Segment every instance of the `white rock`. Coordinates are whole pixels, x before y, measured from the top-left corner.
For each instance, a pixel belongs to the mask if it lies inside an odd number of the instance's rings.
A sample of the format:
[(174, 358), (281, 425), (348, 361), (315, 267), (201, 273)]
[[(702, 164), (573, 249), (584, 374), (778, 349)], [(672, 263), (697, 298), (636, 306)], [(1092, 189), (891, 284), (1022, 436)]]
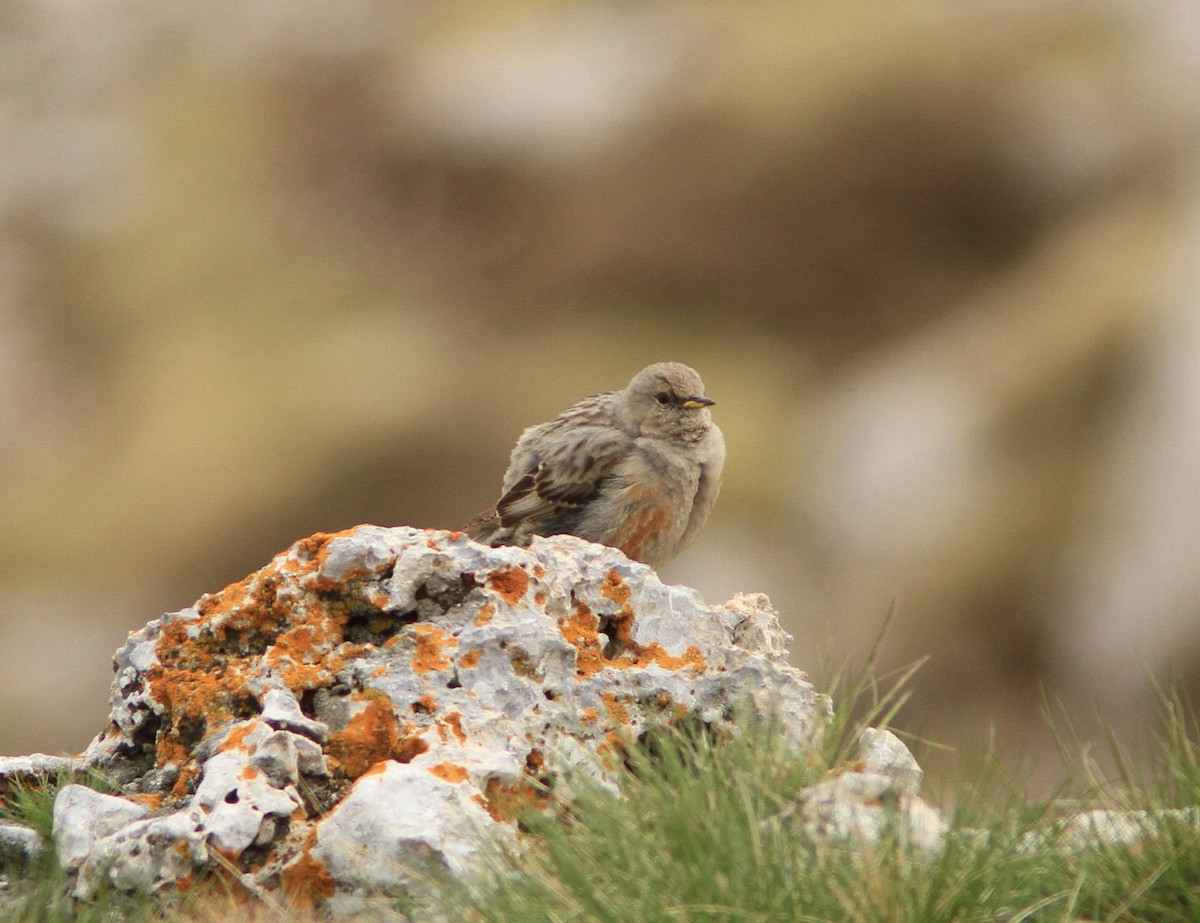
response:
[(297, 732), (317, 742), (326, 740), (328, 735), (328, 727), (323, 723), (305, 716), (294, 694), (288, 688), (278, 685), (274, 685), (262, 694), (262, 720), (277, 729)]
[(1078, 848), (1100, 844), (1126, 844), (1139, 840), (1142, 836), (1147, 824), (1151, 822), (1148, 812), (1142, 811), (1132, 812), (1101, 810), (1097, 809), (1080, 814), (1070, 819), (1064, 829), (1065, 842), (1069, 847)]
[(0, 869), (11, 866), (27, 867), (42, 853), (44, 846), (41, 835), (33, 829), (24, 825), (6, 821), (0, 821)]
[(793, 639), (781, 626), (776, 612), (765, 593), (736, 594), (718, 611), (722, 618), (729, 626), (734, 644), (751, 652), (764, 654), (776, 662), (786, 662), (788, 655), (788, 646)]
[(61, 787), (55, 798), (52, 811), (52, 830), (56, 853), (60, 865), (66, 870), (78, 868), (90, 854), (95, 842), (147, 816), (149, 812), (145, 805), (116, 796), (104, 794), (82, 785), (72, 784)]
[(849, 772), (831, 778), (803, 790), (799, 797), (800, 815), (805, 825), (814, 835), (855, 840), (871, 843), (878, 841), (886, 830), (895, 829), (912, 844), (929, 851), (939, 848), (943, 842), (949, 827), (936, 809), (899, 787), (890, 776), (867, 772)]
[(884, 775), (890, 777), (898, 789), (907, 794), (915, 795), (920, 790), (924, 774), (906, 745), (891, 731), (867, 727), (860, 736), (859, 745), (860, 758), (864, 763), (866, 772)]
[(13, 778), (35, 779), (50, 777), (63, 773), (81, 770), (84, 766), (83, 760), (77, 758), (36, 753), (26, 756), (0, 757), (0, 782)]
[(72, 888), (72, 896), (82, 900), (91, 900), (105, 880), (119, 890), (149, 892), (177, 882), (180, 877), (207, 862), (208, 854), (204, 841), (203, 821), (194, 812), (180, 812), (161, 817), (146, 819), (124, 826), (116, 832), (97, 840), (77, 872)]
[[(203, 831), (209, 842), (219, 848), (239, 853), (258, 841), (263, 827), (274, 817), (288, 817), (301, 807), (301, 799), (290, 781), (278, 788), (268, 774), (255, 766), (254, 762), (263, 746), (269, 746), (268, 763), (278, 752), (278, 747), (271, 744), (281, 732), (272, 732), (266, 724), (259, 722), (238, 746), (218, 752), (205, 763), (202, 777), (192, 801), (192, 808), (203, 816)], [(295, 778), (296, 764), (293, 748), (291, 764), (292, 778)]]
[(461, 877), (475, 872), (489, 845), (515, 839), (512, 829), (498, 824), (472, 798), (473, 790), (468, 784), (448, 782), (424, 768), (389, 761), (358, 780), (350, 793), (317, 827), (317, 842), (311, 853), (332, 875), (340, 891), (397, 893), (419, 891), (432, 872), (447, 870)]
[(1190, 828), (1200, 836), (1200, 808), (1150, 811), (1124, 811), (1097, 809), (1081, 813), (1069, 819), (1062, 828), (1060, 836), (1064, 845), (1074, 850), (1102, 845), (1126, 845), (1135, 843), (1166, 825), (1180, 825)]

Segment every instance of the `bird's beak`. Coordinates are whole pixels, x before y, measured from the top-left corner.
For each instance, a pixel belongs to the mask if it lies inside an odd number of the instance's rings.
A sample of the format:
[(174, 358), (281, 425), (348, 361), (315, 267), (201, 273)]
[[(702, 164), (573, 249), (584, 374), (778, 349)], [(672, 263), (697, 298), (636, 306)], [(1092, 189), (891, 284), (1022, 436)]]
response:
[(695, 409), (715, 405), (715, 401), (703, 395), (693, 395), (684, 400), (682, 406), (688, 409)]

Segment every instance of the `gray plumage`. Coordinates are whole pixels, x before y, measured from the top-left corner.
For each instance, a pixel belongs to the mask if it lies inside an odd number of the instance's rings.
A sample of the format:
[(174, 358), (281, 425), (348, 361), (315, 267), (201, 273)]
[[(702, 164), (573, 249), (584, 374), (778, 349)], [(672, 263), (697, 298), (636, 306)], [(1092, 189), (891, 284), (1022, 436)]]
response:
[(652, 365), (637, 374), (625, 389), (587, 397), (551, 421), (524, 430), (514, 447), (496, 507), (473, 520), (465, 529), (475, 539), (490, 544), (528, 544), (534, 535), (570, 534), (619, 548), (632, 558), (659, 568), (690, 543), (706, 520), (718, 495), (725, 454), (723, 437), (707, 409), (712, 405), (696, 372), (684, 364), (667, 362)]

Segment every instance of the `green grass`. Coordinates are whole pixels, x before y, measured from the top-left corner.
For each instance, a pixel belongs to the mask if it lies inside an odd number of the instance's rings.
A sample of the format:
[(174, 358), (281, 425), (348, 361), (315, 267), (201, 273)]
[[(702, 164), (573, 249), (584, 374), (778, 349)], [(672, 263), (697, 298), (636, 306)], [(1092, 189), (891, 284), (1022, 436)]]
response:
[(81, 784), (106, 793), (114, 793), (118, 789), (99, 773), (66, 771), (42, 776), (29, 780), (13, 779), (0, 808), (0, 818), (30, 827), (41, 836), (44, 848), (40, 856), (27, 868), (5, 869), (11, 884), (9, 891), (0, 898), (0, 920), (10, 923), (50, 923), (150, 920), (162, 917), (147, 897), (138, 895), (106, 894), (96, 904), (75, 906), (67, 894), (67, 881), (55, 858), (51, 839), (53, 802), (58, 790), (69, 784)]
[(52, 812), (54, 799), (60, 788), (72, 784), (80, 784), (104, 793), (115, 793), (120, 790), (99, 773), (94, 771), (77, 772), (69, 771), (42, 775), (32, 780), (14, 779), (10, 782), (9, 790), (0, 804), (0, 818), (31, 827), (48, 843), (52, 834)]
[(622, 797), (585, 784), (561, 816), (532, 818), (530, 844), (523, 854), (503, 857), (483, 882), (469, 888), (449, 883), (443, 897), (450, 919), (488, 921), (695, 921), (858, 921), (862, 923), (970, 921), (1200, 921), (1200, 814), (1147, 816), (1136, 843), (1067, 848), (1063, 828), (1066, 818), (1088, 808), (1159, 810), (1200, 805), (1200, 754), (1195, 720), (1177, 697), (1162, 696), (1162, 728), (1151, 770), (1135, 770), (1133, 760), (1112, 744), (1117, 777), (1103, 780), (1086, 758), (1071, 766), (1060, 797), (1032, 804), (995, 768), (960, 791), (949, 835), (940, 849), (930, 852), (911, 844), (897, 827), (873, 845), (815, 837), (788, 818), (796, 789), (841, 768), (852, 757), (863, 725), (885, 720), (902, 698), (903, 674), (896, 685), (845, 677), (837, 716), (826, 738), (806, 754), (790, 750), (769, 725), (744, 720), (735, 739), (717, 742), (687, 729), (656, 735), (651, 746), (633, 750), (621, 781)]
[[(852, 764), (863, 725), (884, 725), (902, 700), (909, 670), (877, 682), (870, 668), (856, 677), (842, 672), (831, 692), (838, 707), (828, 732), (807, 751), (792, 750), (770, 721), (743, 715), (737, 733), (720, 738), (693, 724), (664, 729), (629, 747), (618, 773), (621, 795), (574, 777), (557, 813), (527, 816), (521, 853), (496, 857), (485, 875), (471, 884), (438, 882), (433, 905), (395, 905), (387, 915), (396, 920), (710, 923), (716, 921), (852, 921), (856, 923), (929, 923), (969, 921), (1198, 921), (1200, 915), (1200, 747), (1195, 716), (1176, 695), (1160, 692), (1160, 732), (1152, 752), (1137, 763), (1110, 739), (1111, 762), (1118, 769), (1103, 778), (1085, 748), (1056, 726), (1068, 763), (1062, 790), (1054, 798), (1032, 803), (991, 759), (980, 776), (957, 788), (950, 832), (938, 850), (923, 850), (894, 826), (875, 844), (814, 837), (797, 821), (796, 791)], [(232, 908), (216, 902), (169, 907), (146, 898), (109, 895), (91, 906), (73, 908), (64, 896), (64, 878), (48, 855), (0, 906), (0, 921), (287, 919), (278, 906)], [(1069, 818), (1088, 808), (1146, 811), (1137, 841), (1068, 849), (1064, 827)], [(56, 779), (10, 798), (5, 812), (45, 832)]]

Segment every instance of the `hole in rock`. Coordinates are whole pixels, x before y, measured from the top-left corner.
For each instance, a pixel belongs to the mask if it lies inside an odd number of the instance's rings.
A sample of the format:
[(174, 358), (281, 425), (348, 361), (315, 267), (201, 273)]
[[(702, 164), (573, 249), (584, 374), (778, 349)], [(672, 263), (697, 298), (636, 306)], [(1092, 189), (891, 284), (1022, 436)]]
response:
[(258, 700), (252, 696), (248, 695), (236, 696), (229, 709), (233, 715), (238, 718), (247, 718), (253, 716), (257, 716), (261, 711), (261, 706)]
[[(461, 604), (471, 592), (481, 586), (473, 573), (462, 573), (457, 580), (425, 583), (418, 587), (414, 595), (418, 601), (429, 601), (444, 613)], [(418, 606), (418, 612), (423, 607)]]
[(179, 742), (189, 749), (203, 739), (207, 732), (207, 721), (201, 716), (189, 716), (181, 719), (176, 726), (176, 732)]
[(396, 634), (401, 628), (418, 620), (417, 612), (394, 613), (374, 607), (363, 607), (350, 613), (343, 631), (345, 639), (353, 643), (366, 643), (381, 644)]
[(162, 722), (160, 716), (150, 713), (132, 732), (131, 738), (134, 744), (151, 747), (155, 744)]
[(305, 690), (299, 700), (299, 704), (302, 714), (306, 717), (312, 719), (316, 719), (315, 702), (318, 690), (314, 688)]

